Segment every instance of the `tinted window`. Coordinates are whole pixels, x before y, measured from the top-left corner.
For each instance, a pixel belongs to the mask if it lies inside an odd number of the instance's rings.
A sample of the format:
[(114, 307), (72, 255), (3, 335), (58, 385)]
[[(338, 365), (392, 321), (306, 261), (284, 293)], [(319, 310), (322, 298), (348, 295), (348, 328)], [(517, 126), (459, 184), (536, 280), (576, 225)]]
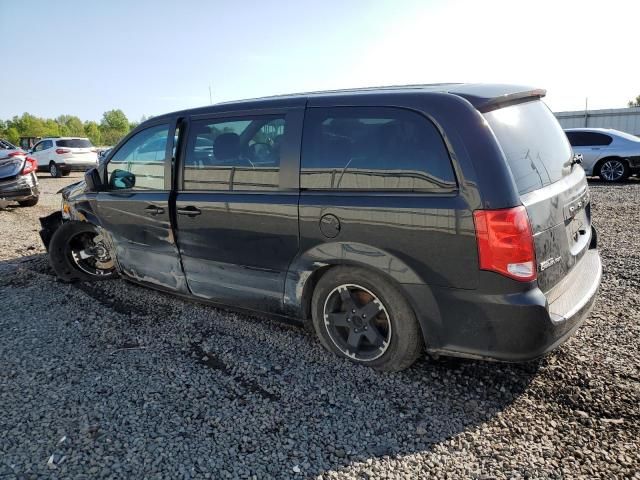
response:
[(40, 142), (33, 147), (33, 151), (36, 152), (42, 151), (45, 147), (45, 142)]
[(570, 172), (571, 148), (566, 136), (555, 117), (542, 101), (533, 101), (502, 108), (489, 112), (484, 115), (496, 136), (505, 155), (519, 192), (523, 194), (540, 188), (557, 181)]
[(44, 150), (49, 149), (53, 147), (53, 141), (49, 140), (44, 140), (43, 143), (42, 149)]
[(184, 162), (184, 190), (273, 190), (279, 187), (280, 148), (284, 138), (285, 128), (285, 120), (283, 116), (251, 116), (234, 118), (201, 120), (192, 122), (189, 131)]
[(433, 124), (423, 116), (411, 111), (393, 108), (359, 107), (339, 107), (335, 108), (314, 108), (309, 110), (305, 118), (301, 172), (301, 187), (311, 189), (435, 191), (446, 189), (450, 190), (456, 185), (450, 159), (442, 138)]
[(74, 148), (89, 148), (93, 147), (92, 143), (87, 139), (64, 139), (62, 140), (57, 140), (55, 144), (59, 147)]
[(169, 125), (158, 125), (138, 132), (116, 151), (107, 166), (109, 185), (111, 189), (145, 189), (164, 190), (164, 169)]
[(604, 134), (593, 132), (583, 132), (576, 131), (572, 132), (565, 132), (572, 146), (605, 146), (611, 144), (613, 139), (609, 136)]

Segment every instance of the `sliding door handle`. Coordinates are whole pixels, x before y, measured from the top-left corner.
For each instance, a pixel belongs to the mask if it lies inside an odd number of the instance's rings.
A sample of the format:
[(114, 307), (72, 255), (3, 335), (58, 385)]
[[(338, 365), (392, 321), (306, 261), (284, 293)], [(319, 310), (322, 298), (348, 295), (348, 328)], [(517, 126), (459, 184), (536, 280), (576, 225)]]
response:
[(185, 215), (190, 217), (194, 217), (201, 214), (201, 210), (194, 206), (185, 206), (187, 207), (179, 208), (177, 209), (177, 213), (180, 215)]

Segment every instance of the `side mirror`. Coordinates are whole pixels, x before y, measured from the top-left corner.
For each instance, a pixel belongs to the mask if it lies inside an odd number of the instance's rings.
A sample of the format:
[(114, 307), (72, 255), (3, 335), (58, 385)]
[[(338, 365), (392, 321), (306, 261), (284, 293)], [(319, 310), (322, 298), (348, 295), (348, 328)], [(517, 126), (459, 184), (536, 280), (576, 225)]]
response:
[(109, 181), (109, 187), (112, 189), (132, 189), (135, 185), (135, 175), (128, 171), (119, 169), (115, 169), (111, 174)]
[(99, 192), (102, 188), (102, 181), (99, 174), (97, 168), (91, 168), (85, 172), (84, 178), (86, 185), (86, 191), (91, 192)]

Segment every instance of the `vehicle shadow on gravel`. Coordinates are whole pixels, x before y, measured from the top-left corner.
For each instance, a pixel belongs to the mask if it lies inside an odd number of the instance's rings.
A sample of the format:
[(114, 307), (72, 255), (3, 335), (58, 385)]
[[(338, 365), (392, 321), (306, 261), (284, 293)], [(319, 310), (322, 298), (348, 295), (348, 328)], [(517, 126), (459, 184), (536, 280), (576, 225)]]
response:
[[(332, 474), (346, 467), (363, 478), (376, 477), (372, 464), (434, 450), (440, 444), (499, 415), (521, 396), (537, 373), (541, 362), (515, 365), (462, 360), (422, 358), (411, 370), (386, 375), (329, 355), (305, 329), (261, 317), (237, 314), (183, 300), (117, 280), (69, 285), (58, 282), (52, 274), (45, 254), (0, 262), (0, 295), (30, 295), (30, 312), (47, 311), (43, 318), (21, 315), (22, 328), (15, 335), (15, 350), (30, 360), (10, 361), (7, 369), (19, 372), (6, 383), (16, 391), (21, 390), (20, 375), (29, 375), (30, 387), (54, 396), (56, 404), (16, 393), (15, 406), (7, 396), (5, 414), (10, 422), (20, 423), (25, 411), (47, 412), (47, 430), (33, 425), (14, 448), (42, 448), (37, 461), (48, 457), (62, 434), (74, 439), (74, 443), (59, 455), (69, 457), (58, 470), (61, 476), (88, 473), (82, 459), (89, 455), (100, 465), (100, 457), (117, 460), (123, 476), (154, 472), (144, 458), (155, 458), (153, 468), (162, 473), (185, 466), (195, 478), (216, 471), (220, 477), (250, 476), (288, 478), (296, 475), (313, 476)], [(18, 371), (28, 364), (35, 371), (51, 371), (48, 356), (56, 356), (56, 368), (64, 370), (64, 383)], [(39, 471), (34, 458), (32, 466), (25, 461), (25, 471)], [(37, 350), (40, 341), (54, 353)], [(157, 449), (157, 438), (162, 438), (161, 454)], [(68, 403), (73, 409), (59, 409)]]

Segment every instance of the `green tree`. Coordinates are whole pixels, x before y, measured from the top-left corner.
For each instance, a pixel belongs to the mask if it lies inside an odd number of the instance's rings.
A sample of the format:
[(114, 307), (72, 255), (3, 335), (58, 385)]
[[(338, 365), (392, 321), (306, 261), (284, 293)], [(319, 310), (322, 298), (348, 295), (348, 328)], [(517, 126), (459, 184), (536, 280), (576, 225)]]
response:
[(85, 136), (89, 138), (92, 143), (97, 146), (101, 145), (101, 138), (100, 131), (99, 127), (97, 123), (93, 121), (85, 121), (83, 128)]
[(118, 109), (114, 109), (103, 113), (103, 117), (101, 122), (101, 126), (102, 126), (116, 130), (127, 131), (129, 127), (129, 122), (126, 116), (122, 110)]
[(15, 145), (19, 143), (20, 136), (21, 136), (19, 131), (14, 127), (10, 127), (5, 130), (5, 131), (3, 135), (9, 142)]
[(13, 127), (18, 131), (20, 136), (45, 136), (47, 133), (47, 129), (44, 120), (25, 112), (19, 117), (15, 116), (8, 123), (9, 128)]
[(635, 99), (628, 102), (628, 107), (640, 107), (640, 95), (638, 95)]
[(59, 127), (59, 131), (61, 136), (85, 136), (84, 127), (81, 120), (77, 116), (67, 115), (62, 115), (56, 118), (56, 122)]
[(114, 145), (130, 131), (130, 125), (128, 120), (123, 111), (119, 109), (116, 109), (104, 112), (100, 125), (100, 133), (102, 142), (106, 145)]

